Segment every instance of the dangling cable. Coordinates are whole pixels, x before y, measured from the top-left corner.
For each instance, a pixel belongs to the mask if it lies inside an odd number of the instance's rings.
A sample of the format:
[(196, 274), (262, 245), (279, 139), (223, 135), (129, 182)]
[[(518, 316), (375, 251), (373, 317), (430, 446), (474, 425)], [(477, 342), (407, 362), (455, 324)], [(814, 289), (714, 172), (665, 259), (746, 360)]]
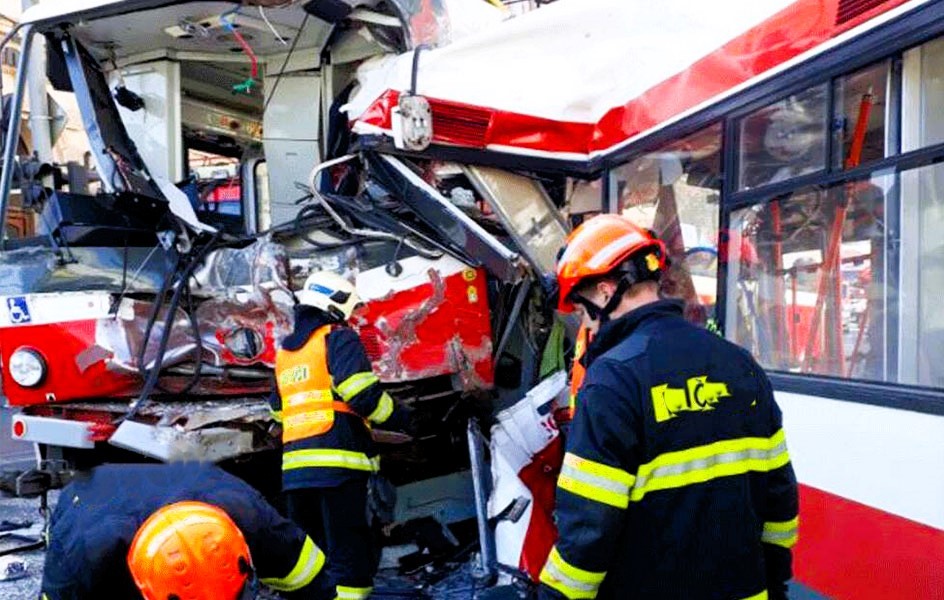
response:
[(267, 16), (262, 5), (261, 4), (258, 8), (260, 16), (269, 28), (278, 41), (284, 46), (288, 46), (288, 41), (284, 39), (270, 21)]
[(251, 65), (250, 76), (244, 82), (232, 86), (233, 93), (250, 93), (258, 74), (258, 58), (252, 48), (242, 35), (238, 31), (234, 23), (235, 16), (239, 11), (239, 6), (220, 15), (220, 20), (221, 26), (229, 32), (241, 47), (245, 54), (249, 57)]

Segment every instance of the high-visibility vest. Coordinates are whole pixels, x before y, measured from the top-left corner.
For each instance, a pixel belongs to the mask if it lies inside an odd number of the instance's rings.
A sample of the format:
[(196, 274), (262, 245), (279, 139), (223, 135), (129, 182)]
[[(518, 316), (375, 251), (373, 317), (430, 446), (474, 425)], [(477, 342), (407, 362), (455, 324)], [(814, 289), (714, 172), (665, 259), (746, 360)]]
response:
[(296, 350), (280, 349), (276, 356), (275, 369), (278, 392), (281, 399), (282, 438), (283, 444), (324, 434), (332, 429), (336, 412), (356, 413), (348, 404), (335, 400), (332, 388), (332, 379), (327, 367), (327, 351), (326, 338), (331, 330), (331, 325), (325, 325), (314, 332), (304, 346)]
[(576, 336), (574, 352), (574, 357), (571, 372), (569, 404), (571, 418), (574, 415), (576, 398), (578, 392), (583, 382), (586, 375), (586, 367), (580, 362), (585, 353), (591, 337), (588, 329), (582, 324)]

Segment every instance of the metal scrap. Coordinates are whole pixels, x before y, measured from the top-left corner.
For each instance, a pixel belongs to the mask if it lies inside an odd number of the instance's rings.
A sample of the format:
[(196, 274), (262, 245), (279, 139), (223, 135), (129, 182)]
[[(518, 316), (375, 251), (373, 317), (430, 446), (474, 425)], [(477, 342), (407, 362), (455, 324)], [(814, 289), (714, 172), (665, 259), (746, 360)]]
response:
[(391, 325), (390, 321), (385, 317), (381, 317), (375, 322), (375, 326), (387, 340), (386, 350), (375, 366), (381, 378), (403, 378), (404, 370), (400, 357), (405, 348), (416, 343), (417, 337), (416, 329), (431, 313), (439, 308), (445, 300), (446, 290), (445, 283), (440, 273), (434, 269), (429, 269), (428, 273), (432, 287), (432, 294), (424, 300), (420, 307), (404, 316), (396, 326)]

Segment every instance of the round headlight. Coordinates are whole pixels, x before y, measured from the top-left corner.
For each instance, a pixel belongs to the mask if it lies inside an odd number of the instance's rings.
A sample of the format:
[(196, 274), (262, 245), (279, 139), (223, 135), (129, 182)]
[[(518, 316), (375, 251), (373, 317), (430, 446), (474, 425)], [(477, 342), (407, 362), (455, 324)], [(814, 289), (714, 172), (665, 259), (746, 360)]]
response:
[(23, 387), (35, 387), (41, 383), (46, 374), (46, 366), (45, 362), (39, 353), (34, 350), (24, 348), (20, 348), (13, 352), (9, 361), (9, 371), (11, 376), (16, 383)]

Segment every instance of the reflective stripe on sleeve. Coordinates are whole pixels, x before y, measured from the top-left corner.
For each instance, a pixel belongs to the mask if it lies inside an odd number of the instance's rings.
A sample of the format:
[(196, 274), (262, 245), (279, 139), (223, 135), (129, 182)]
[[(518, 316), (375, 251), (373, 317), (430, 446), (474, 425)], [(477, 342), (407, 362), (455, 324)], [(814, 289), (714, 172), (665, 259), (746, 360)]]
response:
[(639, 501), (649, 492), (682, 487), (723, 477), (743, 474), (749, 472), (769, 472), (786, 465), (790, 462), (784, 433), (782, 429), (769, 438), (749, 437), (722, 441), (681, 451), (662, 454), (650, 462), (640, 466), (630, 497), (632, 501)]
[(798, 539), (798, 517), (788, 521), (778, 522), (765, 522), (763, 525), (762, 542), (781, 546), (788, 549), (792, 548), (796, 543)]
[(283, 422), (282, 413), (282, 411), (277, 411), (273, 409), (270, 409), (270, 415), (275, 422), (281, 423)]
[(746, 598), (741, 599), (743, 600), (768, 600), (768, 593), (765, 589), (764, 591)]
[(394, 402), (392, 398), (388, 393), (384, 392), (381, 396), (374, 411), (368, 416), (368, 420), (376, 424), (381, 424), (388, 420), (392, 414), (394, 409)]
[(338, 585), (336, 587), (336, 600), (363, 600), (368, 598), (372, 591), (373, 587), (353, 587)]
[(540, 574), (541, 582), (559, 592), (569, 599), (594, 599), (598, 592), (599, 588), (605, 577), (606, 572), (594, 572), (583, 570), (568, 563), (561, 557), (555, 545), (551, 551), (547, 561)]
[(336, 390), (340, 397), (345, 401), (349, 401), (358, 394), (379, 381), (376, 375), (369, 371), (355, 374), (351, 376), (336, 386)]
[(306, 537), (297, 562), (289, 574), (281, 578), (259, 578), (262, 583), (278, 591), (296, 591), (310, 584), (317, 576), (323, 568), (325, 561), (325, 555), (314, 543), (310, 537)]
[(559, 488), (591, 500), (619, 508), (626, 508), (629, 502), (631, 489), (635, 480), (633, 475), (624, 470), (586, 459), (571, 453), (566, 453), (558, 482)]
[(295, 469), (324, 467), (343, 468), (371, 472), (379, 471), (379, 456), (371, 458), (364, 453), (337, 449), (306, 449), (287, 452), (283, 454), (282, 469), (286, 471)]

